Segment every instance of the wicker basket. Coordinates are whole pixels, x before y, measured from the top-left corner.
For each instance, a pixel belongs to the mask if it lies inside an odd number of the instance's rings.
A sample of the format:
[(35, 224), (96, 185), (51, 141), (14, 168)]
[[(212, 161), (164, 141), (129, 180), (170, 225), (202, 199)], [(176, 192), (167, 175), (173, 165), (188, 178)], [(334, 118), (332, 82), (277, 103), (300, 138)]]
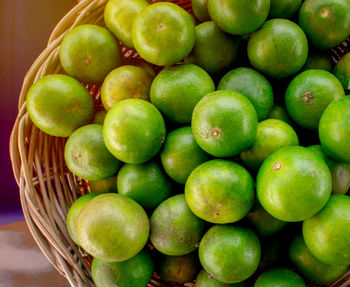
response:
[[(19, 112), (10, 139), (10, 152), (14, 175), (20, 190), (20, 198), (24, 215), (30, 231), (42, 251), (51, 263), (69, 282), (70, 286), (94, 286), (91, 277), (90, 269), (91, 257), (73, 243), (66, 229), (66, 216), (69, 208), (77, 197), (89, 192), (85, 182), (79, 179), (69, 172), (65, 165), (63, 152), (66, 139), (49, 136), (35, 127), (29, 118), (26, 109), (26, 94), (31, 85), (44, 76), (50, 74), (63, 72), (58, 56), (58, 51), (63, 38), (67, 32), (76, 26), (87, 23), (104, 26), (103, 13), (107, 0), (83, 0), (68, 13), (60, 22), (51, 34), (47, 47), (37, 59), (28, 72), (23, 83), (18, 106)], [(124, 60), (131, 61), (138, 58), (137, 52), (123, 48), (122, 52)], [(99, 96), (99, 86), (85, 86), (96, 99), (96, 105), (100, 105)], [(348, 49), (346, 44), (333, 50), (333, 57), (335, 61)], [(191, 13), (191, 0), (172, 0)], [(331, 286), (350, 286), (350, 274)], [(167, 286), (155, 277), (148, 286)], [(191, 282), (185, 286), (194, 286)]]

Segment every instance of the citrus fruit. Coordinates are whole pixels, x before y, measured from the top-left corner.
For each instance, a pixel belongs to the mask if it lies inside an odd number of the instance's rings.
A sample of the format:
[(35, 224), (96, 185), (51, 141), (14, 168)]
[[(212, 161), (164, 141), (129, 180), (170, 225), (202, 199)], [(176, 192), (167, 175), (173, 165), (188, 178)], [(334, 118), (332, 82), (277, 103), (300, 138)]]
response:
[(116, 193), (117, 191), (117, 177), (116, 175), (112, 175), (112, 176), (99, 180), (92, 180), (88, 181), (89, 186), (92, 192), (101, 193), (112, 193), (112, 192)]
[(331, 169), (332, 181), (332, 189), (333, 193), (338, 194), (346, 194), (350, 188), (350, 165), (348, 164), (339, 162), (334, 165)]
[(149, 233), (149, 221), (147, 215), (140, 205), (131, 199), (121, 195), (113, 193), (99, 195), (89, 201), (81, 211), (76, 219), (75, 227), (78, 241), (85, 251), (97, 258), (109, 262), (119, 262), (127, 260), (133, 257), (141, 251), (145, 245), (147, 241)]
[(132, 28), (132, 40), (135, 48), (142, 58), (151, 63), (161, 66), (166, 66), (174, 64), (185, 58), (191, 51), (195, 43), (195, 28), (193, 20), (189, 13), (180, 7), (172, 3), (164, 2), (153, 4), (144, 9), (135, 19)]
[(319, 69), (324, 70), (328, 72), (332, 72), (333, 67), (332, 66), (332, 59), (329, 54), (330, 53), (326, 52), (311, 50), (309, 53), (308, 57), (304, 66), (302, 70), (304, 71), (312, 69)]
[(342, 162), (346, 162), (350, 163), (350, 141), (348, 140), (350, 135), (350, 97), (344, 97), (344, 98), (334, 101), (327, 107), (322, 116), (319, 125), (319, 136), (322, 148), (331, 158)]
[(90, 193), (84, 195), (80, 197), (73, 203), (68, 212), (66, 221), (67, 229), (72, 240), (78, 245), (79, 245), (78, 239), (77, 238), (75, 226), (76, 222), (76, 218), (77, 218), (80, 212), (89, 201), (93, 198), (99, 194), (96, 193)]
[(277, 119), (285, 122), (290, 125), (292, 125), (292, 122), (285, 108), (280, 105), (274, 105), (271, 110), (268, 116), (269, 119)]
[(331, 169), (336, 163), (334, 161), (328, 157), (326, 153), (325, 153), (320, 145), (311, 145), (306, 148), (312, 151), (321, 157), (325, 162), (331, 171)]
[(250, 68), (241, 67), (230, 71), (221, 79), (218, 85), (218, 90), (230, 90), (238, 92), (245, 96), (252, 103), (256, 110), (258, 117), (259, 121), (266, 119), (273, 105), (274, 97), (272, 87), (266, 78), (258, 72)]
[(348, 12), (350, 9), (350, 2), (347, 0), (305, 0), (300, 10), (298, 23), (308, 36), (312, 43), (319, 49), (328, 49), (336, 46), (343, 42), (347, 38), (350, 33), (350, 15)]
[(271, 0), (270, 7), (270, 16), (273, 18), (286, 18), (288, 19), (293, 17), (299, 9), (303, 1), (299, 0)]
[(200, 148), (196, 142), (192, 133), (191, 127), (182, 127), (177, 129), (170, 132), (167, 137), (165, 141), (163, 149), (160, 155), (163, 167), (168, 175), (176, 182), (181, 184), (185, 184), (187, 179), (192, 171), (198, 166), (209, 159), (209, 155)]
[(286, 91), (285, 100), (286, 107), (289, 114), (297, 124), (305, 128), (317, 130), (319, 121), (326, 107), (333, 101), (341, 98), (345, 96), (343, 88), (341, 84), (335, 76), (328, 72), (323, 70), (308, 70), (296, 76), (290, 83)]
[(244, 217), (251, 208), (254, 202), (254, 181), (248, 172), (244, 168), (237, 164), (226, 160), (216, 159), (202, 164), (193, 171), (186, 182), (185, 195), (187, 203), (194, 214), (208, 222), (224, 224), (238, 221)]
[(75, 130), (80, 127), (89, 123), (92, 119), (94, 111), (94, 103), (92, 98), (86, 89), (75, 79), (65, 75), (52, 75), (46, 76), (39, 80), (29, 89), (26, 100), (26, 107), (30, 118), (37, 127), (49, 135), (60, 137), (68, 137)]
[(91, 268), (91, 274), (94, 282), (97, 287), (112, 287), (116, 286), (121, 287), (145, 287), (149, 282), (153, 274), (153, 261), (150, 255), (144, 250), (143, 250), (135, 256), (125, 261), (121, 262), (105, 262), (102, 260), (95, 258), (93, 260)]
[(171, 185), (156, 162), (150, 160), (150, 162), (139, 164), (125, 164), (118, 173), (117, 182), (118, 190), (119, 194), (132, 198), (144, 208), (155, 208), (163, 201), (171, 195)]
[(93, 124), (84, 126), (76, 130), (68, 139), (65, 146), (64, 155), (65, 161), (69, 170), (74, 174), (81, 178), (88, 180), (99, 180), (110, 176), (116, 173), (120, 165), (120, 161), (117, 159), (109, 152), (104, 143), (103, 136), (103, 129), (101, 125)]
[(151, 230), (150, 239), (152, 244), (157, 250), (166, 255), (179, 256), (188, 254), (196, 249), (203, 233), (205, 224), (204, 221), (195, 216), (187, 205), (184, 194), (180, 194), (170, 198), (161, 203), (153, 213), (150, 219), (151, 223)]
[(165, 255), (161, 256), (161, 259), (157, 262), (158, 266), (157, 274), (164, 280), (170, 282), (174, 282), (178, 284), (182, 284), (193, 281), (195, 278), (199, 268), (199, 263), (198, 256), (196, 252), (192, 252), (192, 253), (180, 256), (169, 256)]
[(126, 65), (118, 68), (109, 73), (105, 79), (101, 88), (101, 98), (104, 108), (108, 111), (120, 101), (133, 98), (137, 99), (150, 100), (150, 89), (152, 81), (152, 76), (143, 69), (136, 66)]
[(209, 14), (212, 20), (218, 25), (220, 29), (227, 33), (238, 35), (243, 35), (252, 32), (256, 30), (263, 24), (267, 17), (269, 12), (270, 6), (270, 0), (252, 0), (247, 2), (243, 2), (239, 0), (208, 0), (208, 8)]
[(331, 265), (350, 265), (350, 197), (345, 195), (332, 195), (325, 207), (317, 214), (303, 222), (303, 236), (306, 245), (310, 251), (316, 258), (325, 263)]
[(152, 84), (151, 89), (151, 102), (169, 119), (174, 122), (181, 123), (190, 123), (192, 114), (194, 108), (201, 98), (215, 90), (215, 86), (213, 81), (207, 73), (203, 69), (196, 65), (190, 64), (184, 64), (165, 68), (157, 75)]
[(305, 244), (304, 240), (302, 236), (296, 236), (293, 240), (290, 246), (289, 252), (289, 256), (294, 265), (303, 277), (312, 283), (321, 285), (325, 285), (331, 283), (335, 281), (345, 273), (348, 269), (348, 265), (329, 265), (322, 262), (312, 255)]
[(203, 269), (198, 275), (195, 282), (195, 287), (244, 287), (248, 286), (243, 282), (234, 284), (226, 284), (221, 282), (217, 280), (211, 275), (209, 274)]
[(332, 188), (332, 183), (330, 171), (324, 161), (313, 152), (303, 147), (297, 146), (287, 146), (276, 151), (265, 160), (260, 169), (257, 176), (257, 196), (261, 204), (268, 213), (280, 220), (290, 222), (302, 221), (314, 215), (324, 207), (330, 196)]
[(208, 10), (207, 2), (209, 2), (206, 0), (193, 0), (191, 1), (193, 12), (193, 13), (196, 17), (196, 18), (202, 22), (208, 21), (211, 20)]
[(350, 90), (350, 53), (347, 53), (340, 59), (335, 68), (333, 72), (334, 75), (338, 78), (342, 85), (344, 89), (349, 90)]
[(215, 225), (209, 229), (200, 242), (199, 251), (199, 255), (200, 261), (205, 270), (216, 279), (224, 283), (232, 284), (241, 282), (250, 277), (258, 267), (261, 253), (259, 238), (249, 229), (235, 226), (223, 225)]
[(132, 27), (135, 17), (145, 8), (150, 4), (145, 0), (111, 0), (108, 1), (104, 11), (104, 20), (107, 27), (115, 36), (129, 48), (133, 48), (132, 35)]
[(103, 125), (105, 117), (106, 117), (107, 112), (104, 110), (100, 110), (96, 112), (94, 116), (93, 121), (92, 123), (94, 124), (98, 124)]
[(120, 48), (118, 43), (110, 31), (97, 25), (84, 24), (74, 28), (66, 34), (60, 46), (59, 55), (60, 61), (65, 72), (69, 75), (81, 81), (89, 83), (98, 83), (102, 82), (106, 75), (120, 64)]
[(209, 94), (200, 100), (194, 110), (192, 117), (192, 130), (196, 141), (203, 150), (212, 155), (218, 157), (223, 157), (234, 156), (250, 147), (254, 141), (258, 124), (256, 111), (248, 99), (238, 92), (230, 91), (218, 91)]
[(257, 200), (253, 207), (247, 215), (246, 218), (249, 223), (254, 227), (254, 229), (259, 236), (269, 236), (276, 233), (277, 232), (283, 228), (287, 223), (279, 220), (270, 215), (261, 205)]
[(285, 78), (294, 74), (302, 68), (306, 61), (308, 53), (308, 43), (305, 34), (301, 28), (295, 23), (285, 19), (273, 19), (264, 23), (262, 27), (252, 35), (248, 43), (248, 55), (250, 62), (253, 67), (270, 76), (278, 79)]
[(283, 147), (288, 146), (299, 145), (298, 137), (296, 133), (292, 127), (286, 123), (280, 120), (274, 119), (268, 119), (259, 123), (258, 126), (255, 140), (252, 145), (248, 150), (244, 151), (240, 154), (241, 159), (245, 166), (253, 170), (258, 170), (261, 165), (266, 158), (271, 154), (277, 150)]
[(161, 114), (152, 104), (146, 101), (138, 99), (128, 99), (120, 102), (113, 107), (107, 114), (103, 128), (103, 134), (106, 146), (115, 157), (124, 162), (134, 164), (146, 162), (156, 155), (164, 142), (166, 133), (165, 124)]
[(239, 38), (226, 34), (220, 30), (218, 26), (213, 21), (209, 21), (197, 25), (195, 29), (196, 38), (196, 42), (191, 55), (193, 62), (201, 67), (209, 73), (209, 74), (214, 75), (220, 74), (232, 66), (237, 57), (240, 43)]
[(299, 275), (292, 271), (285, 268), (277, 268), (275, 269), (271, 269), (265, 272), (259, 276), (254, 285), (254, 287), (270, 287), (274, 286), (283, 287), (306, 287), (306, 285), (302, 278)]

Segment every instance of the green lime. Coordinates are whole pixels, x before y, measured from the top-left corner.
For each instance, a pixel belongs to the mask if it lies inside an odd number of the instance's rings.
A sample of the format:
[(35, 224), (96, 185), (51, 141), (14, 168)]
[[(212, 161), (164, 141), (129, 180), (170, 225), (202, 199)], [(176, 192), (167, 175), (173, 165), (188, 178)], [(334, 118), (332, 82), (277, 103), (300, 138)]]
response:
[(293, 17), (299, 9), (301, 7), (302, 1), (300, 0), (271, 0), (270, 11), (270, 16), (273, 18), (286, 18), (288, 19)]
[(54, 74), (44, 77), (36, 82), (28, 91), (26, 102), (26, 107), (30, 118), (37, 127), (49, 135), (60, 137), (67, 137), (73, 133), (76, 129), (91, 122), (94, 111), (94, 103), (92, 98), (86, 89), (75, 79), (65, 75)]
[(345, 41), (350, 33), (350, 13), (348, 13), (350, 9), (350, 2), (347, 0), (305, 0), (301, 8), (299, 14), (299, 25), (306, 33), (313, 44), (320, 49), (328, 49), (336, 46)]
[(292, 127), (288, 124), (280, 120), (274, 119), (268, 119), (259, 123), (258, 126), (255, 140), (250, 148), (240, 154), (241, 160), (243, 161), (244, 165), (253, 170), (258, 170), (259, 168), (266, 158), (274, 152), (283, 147), (288, 146), (299, 145), (298, 137), (296, 133)]
[(92, 123), (94, 124), (98, 124), (103, 125), (105, 117), (106, 117), (107, 111), (103, 110), (100, 110), (96, 112), (94, 116), (93, 121)]
[(170, 198), (161, 203), (153, 213), (150, 219), (151, 223), (151, 229), (150, 240), (154, 247), (163, 254), (175, 256), (185, 255), (195, 250), (198, 246), (198, 244), (204, 231), (204, 222), (193, 214), (186, 202), (184, 194), (180, 194)]
[(330, 196), (332, 188), (332, 181), (330, 172), (327, 166), (323, 160), (313, 152), (303, 147), (297, 146), (287, 146), (276, 151), (265, 160), (260, 169), (257, 176), (257, 196), (263, 208), (273, 216), (283, 221), (291, 222), (302, 221), (312, 216), (321, 210), (327, 202)]
[(84, 250), (96, 258), (109, 262), (121, 262), (129, 259), (133, 257), (141, 251), (147, 242), (150, 227), (147, 215), (140, 205), (131, 199), (115, 193), (101, 194), (89, 201), (81, 211), (76, 219), (75, 227), (78, 240)]
[(211, 157), (201, 149), (196, 142), (192, 133), (191, 127), (181, 127), (169, 133), (165, 141), (163, 149), (160, 154), (161, 158), (162, 164), (167, 174), (176, 182), (181, 184), (185, 184), (191, 172), (198, 166), (206, 161)]
[(108, 1), (104, 11), (104, 20), (107, 27), (115, 36), (129, 48), (133, 48), (132, 35), (132, 27), (135, 17), (145, 8), (150, 4), (145, 0), (111, 0)]
[(306, 36), (302, 29), (295, 23), (285, 19), (273, 19), (264, 23), (262, 27), (258, 31), (253, 34), (248, 43), (248, 55), (251, 65), (257, 69), (270, 76), (278, 79), (285, 78), (294, 74), (302, 68), (306, 61), (308, 53), (308, 44)]
[(329, 265), (322, 262), (312, 255), (312, 254), (308, 249), (304, 241), (303, 237), (300, 235), (295, 237), (290, 246), (289, 252), (289, 256), (294, 265), (303, 277), (312, 283), (321, 285), (325, 285), (334, 282), (339, 278), (347, 271), (349, 266), (345, 265)]
[(191, 51), (195, 43), (195, 29), (194, 22), (189, 13), (174, 3), (163, 2), (153, 4), (144, 9), (135, 19), (132, 28), (132, 40), (135, 47), (140, 56), (150, 63), (162, 66), (172, 65), (184, 59)]
[(342, 57), (337, 64), (333, 72), (334, 75), (338, 78), (342, 85), (344, 89), (349, 90), (350, 90), (350, 52), (349, 52)]
[(283, 106), (279, 105), (274, 105), (271, 110), (268, 116), (269, 119), (277, 119), (285, 122), (290, 125), (292, 125), (292, 121), (289, 116), (286, 110)]
[(196, 34), (196, 42), (191, 55), (193, 62), (201, 67), (212, 75), (217, 75), (231, 67), (235, 61), (237, 57), (240, 43), (239, 38), (223, 33), (213, 21), (208, 21), (196, 26), (195, 30)]
[(113, 107), (107, 114), (103, 128), (103, 134), (105, 143), (110, 152), (121, 161), (134, 164), (146, 162), (155, 156), (159, 151), (165, 139), (166, 132), (164, 120), (160, 112), (150, 103), (146, 101), (138, 99), (128, 99), (120, 102)]
[(211, 93), (201, 99), (195, 108), (192, 117), (192, 130), (196, 141), (203, 150), (212, 155), (218, 157), (223, 157), (234, 156), (247, 149), (253, 144), (258, 126), (257, 115), (253, 105), (249, 101), (248, 99), (238, 92), (224, 90)]
[(259, 264), (261, 253), (260, 243), (258, 237), (249, 229), (235, 226), (223, 225), (215, 225), (209, 229), (202, 239), (199, 248), (199, 255), (200, 261), (205, 270), (215, 278), (223, 283), (227, 283), (229, 284), (241, 282), (250, 277), (256, 270)]
[(149, 282), (153, 274), (153, 261), (150, 255), (144, 250), (143, 250), (135, 256), (125, 261), (121, 262), (105, 262), (94, 257), (91, 268), (91, 274), (94, 282), (97, 287), (145, 287)]
[(344, 162), (350, 163), (350, 141), (348, 140), (350, 135), (350, 97), (344, 97), (344, 98), (334, 101), (327, 107), (322, 116), (319, 125), (319, 136), (322, 148), (331, 158), (339, 161)]
[(152, 161), (147, 163), (137, 164), (125, 164), (120, 170), (118, 174), (117, 180), (118, 192), (123, 195), (132, 198), (144, 208), (155, 208), (162, 202), (170, 196), (171, 192), (171, 185), (156, 162)]
[(312, 217), (304, 221), (303, 226), (303, 236), (306, 245), (312, 254), (318, 259), (326, 264), (335, 265), (350, 265), (350, 197), (345, 195), (338, 195), (332, 195), (325, 207), (318, 213)]
[(218, 223), (222, 224), (235, 222), (240, 220), (246, 215), (253, 205), (254, 201), (254, 182), (250, 174), (244, 168), (237, 164), (226, 160), (216, 159), (202, 164), (193, 171), (186, 182), (185, 195), (187, 203), (194, 214), (206, 221), (213, 223)]
[(207, 7), (208, 0), (191, 0), (193, 12), (197, 19), (201, 21), (201, 22), (210, 21), (211, 19), (208, 10), (208, 5)]
[(345, 96), (343, 88), (341, 84), (335, 76), (328, 72), (323, 70), (308, 70), (296, 76), (289, 84), (285, 96), (285, 102), (288, 113), (298, 125), (308, 129), (317, 129), (321, 116), (328, 105), (333, 101), (341, 98)]
[(274, 269), (271, 269), (265, 272), (259, 276), (254, 285), (254, 287), (306, 287), (306, 285), (302, 278), (299, 275), (292, 271), (284, 268), (278, 268)]
[(306, 148), (312, 151), (321, 157), (325, 162), (331, 171), (331, 169), (336, 163), (334, 161), (328, 157), (326, 153), (325, 153), (320, 145), (311, 145)]
[(66, 34), (60, 46), (59, 55), (62, 66), (65, 72), (71, 76), (81, 81), (89, 83), (98, 83), (102, 82), (108, 73), (115, 68), (120, 65), (120, 48), (118, 43), (110, 31), (97, 25), (84, 24), (74, 28)]
[(225, 32), (236, 35), (243, 35), (254, 31), (258, 29), (265, 21), (268, 15), (270, 7), (270, 0), (252, 0), (248, 1), (234, 0), (208, 0), (208, 8), (209, 14), (212, 20)]
[(101, 125), (93, 124), (84, 126), (76, 130), (68, 139), (65, 146), (64, 155), (65, 161), (69, 170), (74, 174), (81, 178), (88, 180), (99, 180), (110, 176), (116, 173), (120, 165), (120, 161), (117, 159), (109, 152), (104, 143), (103, 136), (103, 129)]
[(72, 240), (78, 245), (79, 245), (78, 239), (77, 238), (75, 226), (76, 224), (76, 219), (78, 216), (80, 212), (91, 199), (98, 195), (97, 193), (90, 193), (84, 195), (80, 197), (73, 203), (68, 212), (66, 220), (67, 229)]
[(113, 107), (119, 102), (123, 100), (132, 98), (145, 100), (150, 101), (150, 89), (152, 82), (152, 76), (147, 72), (143, 69), (136, 66), (126, 65), (118, 68), (109, 73), (105, 79), (101, 88), (101, 98), (104, 108), (108, 111)]
[(89, 180), (88, 182), (90, 189), (92, 192), (101, 193), (116, 193), (117, 191), (117, 177), (116, 175), (112, 175), (112, 176), (99, 180)]
[(247, 287), (246, 283), (243, 282), (234, 284), (226, 284), (221, 282), (217, 280), (211, 275), (209, 274), (203, 269), (198, 275), (195, 282), (195, 287)]
[(328, 72), (332, 72), (333, 67), (332, 66), (332, 59), (328, 52), (329, 51), (325, 52), (312, 50), (309, 53), (308, 57), (304, 66), (302, 70), (303, 71), (314, 69), (319, 69), (324, 70)]
[(230, 71), (220, 80), (217, 90), (230, 90), (238, 92), (245, 96), (252, 103), (256, 110), (258, 117), (259, 121), (266, 119), (272, 108), (274, 100), (274, 96), (272, 87), (266, 78), (258, 72), (250, 68), (241, 67)]
[(151, 102), (169, 119), (174, 122), (181, 123), (190, 123), (193, 110), (197, 103), (206, 95), (216, 90), (213, 81), (206, 71), (196, 65), (190, 64), (185, 64), (164, 68), (155, 78), (151, 87)]

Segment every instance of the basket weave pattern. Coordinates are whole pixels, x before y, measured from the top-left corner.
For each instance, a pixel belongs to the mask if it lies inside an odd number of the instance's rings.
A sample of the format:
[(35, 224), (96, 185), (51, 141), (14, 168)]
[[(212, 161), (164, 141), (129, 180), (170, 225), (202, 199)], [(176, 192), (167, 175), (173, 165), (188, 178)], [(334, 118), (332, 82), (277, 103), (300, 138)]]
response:
[[(49, 136), (38, 129), (29, 119), (26, 109), (26, 95), (31, 85), (44, 76), (50, 74), (63, 73), (59, 60), (58, 53), (60, 45), (66, 33), (76, 26), (89, 23), (104, 26), (103, 14), (105, 5), (108, 0), (83, 0), (68, 13), (60, 22), (51, 34), (47, 47), (37, 59), (25, 76), (18, 104), (18, 115), (11, 134), (10, 143), (10, 153), (14, 175), (20, 190), (20, 198), (24, 215), (30, 231), (42, 251), (50, 262), (68, 281), (71, 286), (95, 286), (91, 280), (90, 265), (92, 258), (73, 243), (66, 229), (66, 216), (70, 206), (78, 197), (89, 192), (85, 182), (74, 176), (65, 165), (63, 152), (66, 139)], [(96, 100), (96, 106), (100, 105), (99, 94), (99, 86), (85, 86)], [(124, 59), (138, 58), (137, 52), (123, 48), (122, 53)], [(191, 12), (191, 0), (172, 0), (188, 11)], [(335, 61), (347, 50), (346, 42), (344, 46), (333, 50), (333, 57)], [(349, 274), (347, 275), (348, 281), (344, 278), (331, 286), (350, 286)], [(167, 286), (155, 278), (150, 281), (149, 286)], [(189, 283), (185, 286), (194, 286)]]

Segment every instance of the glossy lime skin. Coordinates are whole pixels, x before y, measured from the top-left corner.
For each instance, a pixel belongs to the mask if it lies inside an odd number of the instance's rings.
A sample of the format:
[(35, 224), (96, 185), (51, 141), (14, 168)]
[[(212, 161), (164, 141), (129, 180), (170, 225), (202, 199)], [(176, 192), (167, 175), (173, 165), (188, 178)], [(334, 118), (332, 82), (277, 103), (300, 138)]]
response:
[(174, 122), (181, 123), (190, 123), (193, 110), (197, 103), (206, 95), (216, 90), (213, 81), (206, 71), (194, 64), (184, 64), (171, 67), (167, 67), (160, 72), (155, 78), (151, 87), (151, 102), (169, 119)]
[(250, 147), (254, 142), (258, 124), (257, 115), (254, 106), (250, 103), (248, 99), (238, 92), (224, 90), (211, 93), (204, 97), (195, 107), (192, 117), (192, 130), (196, 141), (201, 148), (208, 153), (216, 157), (223, 157), (234, 156)]
[(212, 20), (211, 19), (208, 10), (208, 5), (207, 7), (208, 0), (193, 0), (191, 1), (192, 5), (193, 13), (199, 21), (203, 22)]
[(104, 140), (106, 145), (109, 150), (115, 157), (124, 162), (134, 164), (142, 163), (147, 161), (154, 157), (159, 151), (165, 139), (166, 131), (164, 120), (160, 112), (150, 103), (146, 101), (138, 99), (130, 99), (122, 101), (117, 104), (108, 112), (104, 122), (103, 131)]
[(93, 121), (92, 123), (94, 124), (98, 124), (103, 125), (105, 117), (106, 117), (107, 111), (103, 110), (100, 110), (96, 112), (94, 116)]
[(297, 124), (305, 128), (316, 130), (318, 127), (319, 121), (326, 107), (333, 101), (341, 98), (345, 96), (343, 88), (341, 84), (335, 76), (328, 72), (323, 70), (308, 70), (296, 76), (289, 84), (285, 96), (285, 102), (288, 113)]
[(347, 265), (334, 266), (326, 264), (314, 257), (307, 247), (302, 236), (301, 235), (294, 238), (290, 246), (289, 251), (289, 256), (294, 265), (302, 276), (311, 283), (323, 285), (329, 284), (336, 281), (340, 277), (347, 271), (349, 266)]
[(86, 252), (99, 259), (109, 262), (121, 262), (129, 259), (133, 257), (141, 251), (147, 242), (149, 233), (150, 225), (147, 215), (140, 205), (131, 199), (121, 195), (113, 193), (99, 195), (89, 201), (81, 211), (76, 219), (75, 227), (78, 241)]
[(44, 132), (50, 135), (60, 137), (68, 137), (78, 128), (89, 123), (92, 120), (94, 111), (94, 103), (92, 98), (86, 89), (75, 79), (65, 75), (52, 75), (46, 76), (36, 82), (28, 91), (26, 102), (26, 107), (30, 118), (36, 126)]
[(350, 135), (350, 97), (345, 97), (339, 100), (334, 101), (327, 107), (322, 116), (319, 125), (319, 136), (322, 148), (326, 153), (329, 156), (333, 159), (343, 162), (350, 163), (350, 142), (348, 139)]
[(343, 56), (337, 64), (333, 72), (334, 75), (338, 78), (342, 85), (345, 90), (350, 90), (350, 52)]
[(236, 60), (240, 43), (239, 38), (226, 34), (220, 30), (218, 26), (213, 21), (209, 21), (197, 25), (195, 29), (196, 33), (196, 42), (191, 55), (193, 62), (201, 67), (212, 75), (217, 75), (231, 67)]
[(68, 139), (65, 146), (64, 155), (65, 161), (69, 170), (74, 174), (81, 178), (88, 180), (98, 180), (106, 178), (116, 173), (120, 166), (121, 162), (117, 159), (109, 152), (104, 143), (103, 136), (103, 129), (101, 125), (93, 124), (84, 126), (76, 130)]
[(231, 0), (208, 0), (208, 8), (209, 14), (211, 18), (224, 32), (236, 35), (243, 35), (252, 32), (256, 30), (263, 24), (267, 17), (269, 12), (270, 6), (270, 0), (253, 0), (249, 1)]
[(254, 285), (254, 287), (306, 287), (306, 285), (302, 278), (297, 274), (290, 270), (283, 268), (277, 268), (275, 269), (271, 269), (265, 272), (261, 275), (259, 276)]
[(127, 47), (132, 48), (134, 47), (132, 40), (132, 27), (135, 17), (145, 8), (150, 4), (145, 0), (112, 0), (108, 1), (104, 11), (104, 20), (107, 27), (116, 37), (118, 39), (126, 45)]
[(306, 148), (312, 151), (321, 157), (325, 162), (329, 168), (331, 171), (331, 169), (336, 163), (335, 161), (328, 157), (326, 153), (325, 153), (320, 145), (311, 145), (313, 146), (309, 146)]
[(274, 105), (271, 110), (268, 116), (269, 119), (277, 119), (285, 122), (290, 125), (292, 125), (292, 122), (285, 108), (280, 105)]
[(142, 58), (151, 63), (161, 66), (166, 66), (175, 64), (185, 58), (191, 51), (195, 43), (195, 29), (194, 22), (189, 13), (177, 5), (169, 2), (162, 2), (153, 4), (144, 9), (135, 19), (132, 28), (132, 40), (135, 48)]
[(221, 282), (217, 280), (211, 275), (209, 274), (203, 269), (198, 275), (196, 279), (195, 286), (196, 287), (247, 287), (246, 283), (243, 282), (234, 284), (226, 284)]
[(180, 256), (170, 256), (164, 255), (157, 263), (158, 267), (157, 274), (164, 280), (168, 282), (174, 282), (178, 284), (182, 284), (190, 282), (194, 280), (198, 272), (199, 268), (199, 263), (198, 256), (197, 252), (192, 252), (192, 253)]
[(112, 175), (112, 176), (99, 180), (92, 180), (88, 181), (89, 186), (91, 191), (94, 192), (102, 194), (103, 193), (116, 193), (117, 191), (117, 177), (116, 175)]
[(185, 191), (185, 195), (187, 203), (194, 214), (206, 221), (213, 223), (223, 224), (236, 222), (243, 218), (253, 206), (254, 200), (254, 182), (250, 174), (244, 168), (237, 164), (226, 160), (216, 159), (202, 164), (193, 171), (186, 182)]
[(172, 197), (166, 200), (158, 206), (158, 207), (153, 213), (150, 219), (151, 223), (151, 231), (150, 238), (151, 242), (156, 249), (165, 255), (178, 256), (185, 255), (195, 250), (196, 249), (204, 231), (204, 221), (195, 216), (187, 205), (184, 194), (180, 194)]
[(319, 69), (324, 70), (328, 72), (332, 72), (333, 69), (332, 64), (332, 59), (328, 51), (318, 51), (312, 50), (314, 51), (309, 51), (309, 54), (305, 64), (302, 70), (303, 71), (309, 70), (312, 69)]
[(152, 76), (143, 69), (136, 66), (126, 65), (118, 68), (109, 73), (105, 79), (101, 88), (101, 98), (104, 108), (108, 111), (113, 107), (120, 101), (133, 98), (137, 99), (150, 100), (150, 89), (152, 82)]
[(270, 16), (273, 18), (285, 18), (289, 19), (293, 16), (294, 16), (301, 6), (302, 2), (301, 0), (271, 0), (270, 7)]
[(246, 218), (250, 224), (254, 227), (254, 229), (259, 236), (269, 236), (281, 230), (287, 223), (279, 220), (270, 215), (261, 205), (257, 200), (253, 207), (247, 215)]
[(96, 25), (85, 24), (76, 27), (66, 34), (60, 47), (59, 56), (64, 71), (69, 75), (81, 81), (88, 83), (101, 83), (108, 73), (120, 65), (120, 48), (118, 43), (111, 32), (106, 29)]
[(150, 160), (150, 162), (139, 164), (125, 164), (120, 170), (117, 179), (118, 193), (133, 199), (145, 208), (155, 208), (162, 202), (170, 196), (171, 192), (171, 185), (156, 162)]
[(325, 263), (331, 265), (350, 265), (350, 197), (345, 195), (338, 195), (332, 195), (325, 207), (316, 215), (304, 221), (303, 226), (303, 236), (306, 245), (310, 251), (316, 258)]
[(300, 10), (298, 23), (308, 36), (312, 43), (319, 49), (328, 49), (336, 46), (343, 42), (347, 38), (350, 33), (350, 14), (348, 13), (350, 9), (350, 2), (346, 0), (305, 0)]
[(92, 277), (96, 287), (145, 287), (149, 282), (153, 274), (154, 270), (154, 264), (152, 259), (150, 255), (144, 250), (143, 250), (132, 258), (122, 262), (105, 262), (94, 257), (91, 268)]
[(164, 146), (160, 154), (161, 159), (164, 169), (169, 176), (176, 182), (181, 184), (185, 184), (189, 176), (194, 169), (201, 164), (209, 160), (210, 156), (199, 147), (194, 138), (191, 127), (182, 127), (169, 133), (165, 141)]
[(308, 53), (308, 44), (306, 36), (302, 29), (295, 23), (285, 19), (273, 19), (264, 23), (262, 27), (258, 31), (253, 34), (248, 43), (248, 55), (250, 62), (253, 67), (270, 76), (278, 79), (285, 78), (294, 74), (302, 68), (306, 61)]
[(287, 146), (276, 151), (265, 160), (260, 169), (257, 176), (257, 196), (259, 201), (266, 211), (278, 219), (289, 222), (295, 222), (304, 220), (314, 215), (324, 207), (330, 196), (332, 189), (332, 181), (330, 172), (327, 166), (323, 160), (313, 152), (303, 147), (297, 146)]
[(250, 277), (256, 270), (259, 264), (261, 253), (260, 243), (258, 237), (249, 229), (235, 226), (223, 225), (215, 225), (209, 229), (200, 242), (199, 251), (199, 255), (200, 261), (205, 270), (215, 278), (223, 283), (231, 284), (241, 282)]
[(292, 127), (288, 124), (280, 120), (274, 119), (268, 119), (259, 123), (257, 131), (255, 140), (250, 148), (240, 154), (241, 159), (245, 166), (253, 170), (258, 170), (261, 165), (266, 158), (274, 152), (283, 147), (288, 146), (299, 145), (298, 137), (296, 133)]
[(266, 119), (268, 115), (272, 108), (274, 100), (274, 96), (272, 87), (266, 78), (258, 72), (250, 68), (241, 67), (230, 71), (220, 80), (217, 90), (230, 90), (238, 92), (245, 96), (252, 103), (256, 110), (258, 117), (259, 121)]
[(67, 229), (72, 240), (78, 245), (79, 245), (78, 239), (77, 238), (75, 226), (76, 222), (76, 218), (77, 218), (80, 212), (91, 199), (98, 195), (97, 193), (90, 193), (84, 195), (80, 197), (73, 203), (68, 212), (66, 221)]

